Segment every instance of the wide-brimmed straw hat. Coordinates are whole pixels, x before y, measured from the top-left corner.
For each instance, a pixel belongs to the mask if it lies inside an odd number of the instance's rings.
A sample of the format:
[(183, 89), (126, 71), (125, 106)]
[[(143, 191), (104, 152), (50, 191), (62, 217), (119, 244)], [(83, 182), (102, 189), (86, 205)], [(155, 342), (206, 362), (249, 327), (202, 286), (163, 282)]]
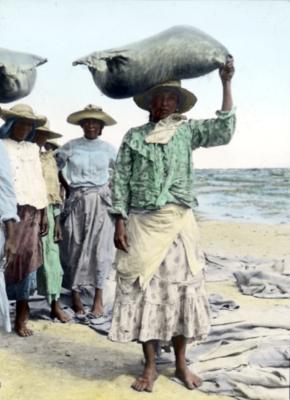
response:
[(189, 111), (195, 104), (197, 100), (196, 96), (193, 93), (186, 89), (181, 87), (181, 80), (175, 80), (173, 81), (168, 81), (157, 85), (153, 87), (147, 91), (139, 95), (134, 96), (134, 100), (137, 106), (145, 110), (150, 111), (151, 105), (152, 100), (155, 94), (156, 94), (161, 90), (169, 90), (177, 93), (179, 97), (179, 101), (178, 112), (183, 113)]
[(61, 147), (60, 146), (60, 145), (57, 140), (53, 139), (50, 139), (45, 142), (52, 145), (53, 145), (57, 148)]
[(54, 139), (62, 137), (64, 135), (55, 132), (50, 129), (50, 125), (48, 119), (45, 124), (45, 125), (42, 126), (37, 128), (36, 131), (36, 132), (40, 132), (45, 134), (48, 140), (49, 139)]
[(107, 126), (116, 124), (116, 121), (106, 113), (100, 107), (90, 104), (83, 109), (79, 111), (75, 112), (71, 114), (67, 117), (67, 122), (75, 125), (79, 125), (82, 120), (87, 119), (95, 119), (103, 122)]
[(41, 116), (34, 113), (32, 107), (26, 104), (16, 104), (9, 109), (7, 110), (0, 108), (0, 116), (5, 122), (8, 118), (13, 117), (18, 117), (22, 119), (29, 120), (34, 122), (36, 127), (39, 127), (45, 124), (46, 120), (47, 120), (45, 116)]

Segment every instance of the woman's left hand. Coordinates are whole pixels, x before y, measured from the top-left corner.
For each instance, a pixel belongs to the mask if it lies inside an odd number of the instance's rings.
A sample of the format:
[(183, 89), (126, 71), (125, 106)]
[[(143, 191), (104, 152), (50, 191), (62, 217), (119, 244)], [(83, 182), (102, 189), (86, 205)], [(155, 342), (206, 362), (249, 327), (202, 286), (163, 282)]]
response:
[(234, 59), (230, 54), (227, 58), (226, 63), (222, 66), (219, 69), (219, 74), (223, 84), (224, 83), (231, 81), (235, 71), (234, 64)]
[(54, 237), (54, 242), (59, 242), (63, 240), (62, 231), (60, 224), (58, 220), (55, 220)]
[(7, 264), (14, 261), (15, 257), (17, 253), (16, 244), (14, 238), (11, 238), (6, 240), (4, 248), (4, 252)]

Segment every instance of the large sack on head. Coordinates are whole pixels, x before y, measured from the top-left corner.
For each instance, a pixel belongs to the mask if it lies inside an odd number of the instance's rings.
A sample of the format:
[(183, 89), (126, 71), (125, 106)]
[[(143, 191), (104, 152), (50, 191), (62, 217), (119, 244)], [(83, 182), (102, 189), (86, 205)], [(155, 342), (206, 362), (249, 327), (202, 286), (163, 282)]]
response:
[(224, 63), (228, 54), (227, 49), (213, 38), (198, 29), (188, 26), (176, 26), (149, 38), (123, 47), (96, 52), (75, 61), (73, 65), (83, 64), (87, 66), (92, 74), (95, 83), (102, 92), (111, 98), (124, 98), (133, 96), (143, 92), (159, 83), (167, 81), (198, 77), (206, 74), (214, 70)]
[(34, 86), (36, 78), (36, 67), (46, 62), (47, 60), (35, 55), (12, 51), (4, 48), (0, 48), (0, 103), (8, 103), (22, 98), (28, 95), (32, 90)]

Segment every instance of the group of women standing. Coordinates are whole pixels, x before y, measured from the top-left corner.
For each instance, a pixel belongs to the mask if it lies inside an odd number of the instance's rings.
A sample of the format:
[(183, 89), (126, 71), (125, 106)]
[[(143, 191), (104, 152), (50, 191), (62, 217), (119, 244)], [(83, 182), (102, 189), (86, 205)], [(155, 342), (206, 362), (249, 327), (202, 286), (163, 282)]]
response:
[[(190, 341), (205, 338), (209, 330), (210, 316), (203, 275), (204, 259), (200, 246), (198, 230), (192, 209), (194, 205), (192, 151), (197, 148), (224, 145), (230, 141), (235, 129), (235, 114), (232, 106), (231, 81), (234, 71), (233, 60), (230, 56), (226, 63), (220, 69), (223, 93), (222, 107), (215, 118), (204, 120), (188, 120), (183, 114), (192, 108), (197, 100), (194, 94), (183, 88), (179, 81), (164, 82), (133, 98), (137, 106), (149, 112), (149, 122), (131, 130), (125, 135), (117, 157), (113, 147), (99, 138), (105, 125), (111, 125), (116, 122), (100, 109), (91, 105), (69, 116), (68, 123), (80, 125), (84, 133), (83, 137), (69, 142), (55, 152), (57, 166), (63, 173), (59, 175), (68, 196), (62, 211), (62, 234), (59, 227), (58, 218), (60, 198), (52, 181), (57, 176), (53, 157), (48, 173), (42, 173), (38, 147), (32, 142), (37, 130), (45, 134), (45, 129), (39, 127), (46, 122), (27, 108), (25, 115), (15, 108), (0, 114), (6, 121), (0, 132), (7, 136), (3, 141), (10, 159), (18, 210), (11, 218), (18, 222), (13, 225), (16, 248), (15, 257), (9, 258), (5, 274), (8, 296), (17, 300), (15, 331), (24, 336), (31, 334), (26, 325), (29, 292), (34, 288), (36, 271), (41, 272), (52, 307), (52, 314), (62, 320), (67, 320), (57, 302), (60, 288), (62, 271), (58, 265), (51, 283), (50, 253), (54, 240), (61, 240), (61, 260), (65, 271), (64, 286), (72, 290), (73, 307), (76, 313), (83, 314), (85, 310), (81, 300), (82, 287), (93, 287), (95, 291), (94, 301), (90, 314), (97, 317), (103, 314), (102, 292), (114, 257), (113, 238), (117, 251), (115, 259), (117, 288), (109, 339), (120, 342), (137, 341), (142, 343), (145, 361), (143, 374), (131, 385), (135, 390), (151, 392), (158, 376), (155, 362), (156, 342), (171, 342), (176, 356), (176, 376), (189, 390), (201, 385), (201, 380), (188, 369), (185, 358), (186, 344)], [(46, 190), (44, 178), (51, 181)], [(55, 221), (54, 232), (47, 235)], [(112, 182), (110, 178), (110, 168), (114, 170)], [(40, 243), (40, 234), (43, 238), (43, 248)], [(51, 260), (55, 269), (57, 263)]]
[[(21, 336), (30, 336), (32, 332), (27, 325), (29, 314), (29, 296), (37, 289), (39, 294), (45, 295), (51, 307), (51, 316), (63, 322), (69, 321), (69, 316), (60, 308), (59, 299), (62, 286), (72, 290), (72, 305), (76, 314), (84, 314), (85, 310), (81, 302), (81, 289), (87, 287), (94, 287), (95, 295), (91, 313), (94, 318), (100, 317), (103, 313), (102, 293), (106, 277), (109, 273), (114, 255), (113, 232), (113, 222), (107, 210), (111, 203), (109, 183), (109, 168), (114, 166), (116, 152), (112, 146), (98, 138), (101, 134), (105, 125), (111, 125), (116, 122), (99, 108), (91, 105), (69, 116), (68, 122), (80, 125), (85, 133), (82, 138), (70, 141), (56, 151), (49, 149), (49, 141), (62, 136), (50, 130), (46, 117), (35, 114), (31, 107), (25, 104), (19, 104), (8, 109), (0, 111), (0, 116), (5, 122), (0, 129), (4, 153), (6, 151), (9, 161), (5, 171), (6, 178), (10, 186), (10, 197), (15, 203), (13, 218), (0, 217), (6, 222), (7, 239), (5, 248), (9, 250), (9, 243), (12, 242), (16, 253), (6, 258), (5, 275), (7, 298), (16, 301), (15, 331)], [(66, 172), (59, 175), (66, 192), (66, 199), (63, 207), (60, 187), (58, 169)], [(10, 167), (11, 179), (6, 173)], [(63, 265), (65, 274), (63, 280)]]

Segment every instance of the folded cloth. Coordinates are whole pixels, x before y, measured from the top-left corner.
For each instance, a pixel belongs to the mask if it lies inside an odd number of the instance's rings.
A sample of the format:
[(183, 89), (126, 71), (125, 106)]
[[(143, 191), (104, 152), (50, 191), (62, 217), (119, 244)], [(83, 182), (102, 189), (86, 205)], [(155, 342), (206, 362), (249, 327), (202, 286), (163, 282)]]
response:
[(280, 274), (271, 274), (265, 273), (261, 271), (256, 271), (254, 272), (234, 272), (234, 276), (237, 284), (239, 288), (242, 292), (244, 294), (262, 298), (290, 298), (290, 278), (289, 278)]
[(241, 383), (236, 383), (233, 395), (236, 399), (267, 400), (287, 400), (289, 393), (289, 388), (276, 388), (270, 389), (262, 386), (256, 385), (248, 385)]
[(279, 367), (290, 368), (290, 357), (289, 336), (288, 338), (280, 341), (276, 340), (273, 338), (268, 344), (261, 346), (249, 356), (249, 365), (255, 365), (261, 367)]
[(212, 293), (209, 297), (209, 301), (212, 314), (212, 318), (216, 318), (221, 310), (226, 310), (231, 311), (239, 308), (239, 306), (234, 300), (228, 299), (224, 299), (221, 295), (216, 293)]
[(256, 385), (263, 386), (267, 388), (280, 388), (289, 386), (289, 377), (288, 372), (286, 368), (261, 368), (250, 366), (244, 366), (231, 371), (223, 371), (225, 370), (204, 373), (202, 377), (204, 382), (215, 382), (218, 389), (214, 392), (221, 392), (225, 393), (228, 389), (231, 392), (234, 388), (236, 383), (243, 383), (247, 385)]
[(290, 275), (290, 259), (259, 259), (251, 257), (231, 257), (231, 258), (220, 255), (205, 254), (206, 264), (206, 280), (210, 282), (215, 282), (227, 280), (234, 280), (234, 272), (240, 272), (244, 273), (260, 271), (266, 273), (278, 273), (286, 275)]
[(285, 368), (258, 368), (249, 366), (245, 366), (231, 371), (224, 371), (224, 370), (205, 373), (202, 375), (203, 383), (199, 389), (204, 392), (209, 393), (217, 393), (221, 395), (233, 396), (236, 399), (268, 400), (269, 399), (280, 399), (286, 400), (287, 396), (283, 398), (289, 388), (289, 379), (288, 370)]

